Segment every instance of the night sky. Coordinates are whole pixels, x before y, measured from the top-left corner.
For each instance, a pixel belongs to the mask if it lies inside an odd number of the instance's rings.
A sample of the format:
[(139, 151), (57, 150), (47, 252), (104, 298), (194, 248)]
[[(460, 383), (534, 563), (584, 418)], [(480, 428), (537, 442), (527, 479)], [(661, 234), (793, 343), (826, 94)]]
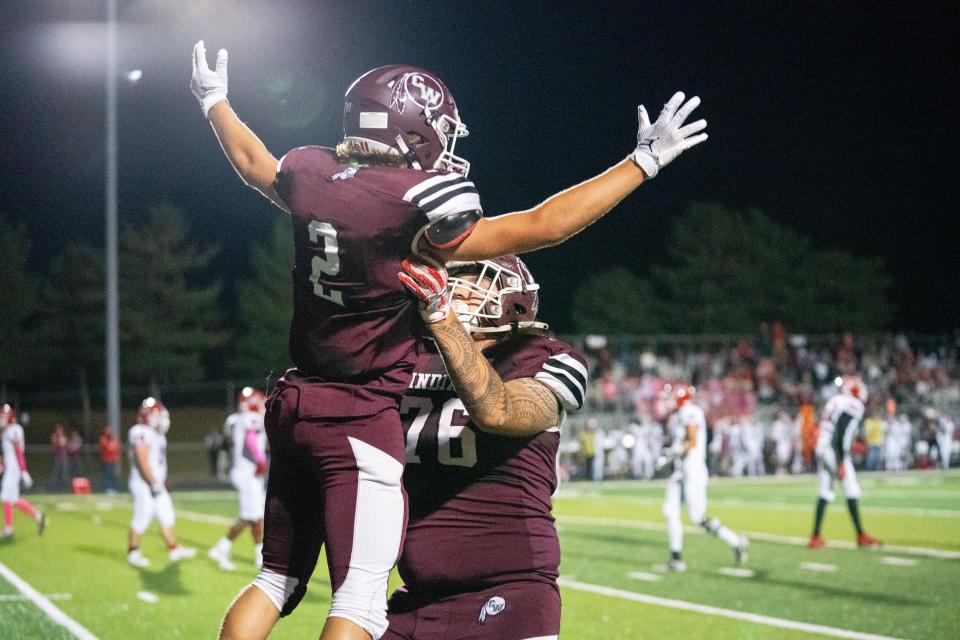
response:
[[(523, 209), (614, 164), (633, 149), (636, 131), (636, 105), (642, 101), (653, 115), (676, 89), (703, 98), (694, 116), (708, 119), (709, 141), (685, 154), (596, 225), (564, 245), (525, 257), (543, 287), (541, 318), (570, 331), (568, 308), (575, 284), (592, 271), (622, 264), (642, 273), (651, 262), (663, 260), (672, 217), (682, 214), (690, 201), (713, 201), (738, 209), (757, 208), (823, 246), (886, 259), (892, 277), (897, 328), (924, 332), (956, 328), (960, 274), (958, 75), (956, 22), (946, 4), (903, 3), (890, 10), (877, 3), (795, 3), (783, 10), (764, 2), (564, 3), (516, 2), (250, 2), (145, 0), (120, 3), (120, 69), (142, 69), (142, 80), (120, 83), (120, 206), (122, 218), (136, 223), (151, 203), (182, 205), (199, 240), (221, 244), (218, 266), (226, 280), (245, 270), (250, 249), (282, 214), (240, 181), (229, 167), (188, 88), (193, 42), (205, 38), (210, 63), (221, 46), (230, 52), (230, 96), (233, 107), (277, 156), (301, 144), (335, 144), (341, 137), (342, 93), (354, 78), (375, 65), (404, 62), (432, 69), (450, 86), (472, 135), (456, 147), (470, 162), (487, 215)], [(104, 107), (104, 15), (101, 1), (16, 1), (5, 4), (0, 31), (0, 213), (29, 220), (37, 269), (70, 238), (103, 239)]]

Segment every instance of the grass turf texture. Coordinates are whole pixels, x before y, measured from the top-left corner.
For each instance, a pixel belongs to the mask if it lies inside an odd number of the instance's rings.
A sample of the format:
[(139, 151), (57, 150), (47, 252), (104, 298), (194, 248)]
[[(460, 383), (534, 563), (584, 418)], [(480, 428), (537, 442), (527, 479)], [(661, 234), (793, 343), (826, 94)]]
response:
[[(685, 538), (686, 574), (659, 574), (654, 566), (667, 560), (666, 537), (660, 512), (663, 482), (568, 483), (555, 499), (563, 549), (562, 577), (579, 583), (855, 631), (904, 638), (952, 638), (960, 613), (955, 587), (960, 576), (960, 561), (898, 552), (834, 548), (812, 551), (796, 544), (753, 540), (749, 565), (756, 575), (743, 579), (718, 572), (732, 563), (732, 552), (720, 541), (692, 531)], [(99, 638), (213, 638), (227, 602), (253, 577), (252, 544), (246, 532), (235, 545), (236, 573), (222, 573), (204, 555), (236, 515), (236, 502), (231, 492), (174, 493), (181, 543), (199, 548), (198, 558), (170, 565), (154, 525), (144, 536), (143, 552), (153, 561), (148, 569), (136, 570), (125, 563), (126, 530), (131, 516), (127, 499), (107, 500), (97, 496), (32, 496), (33, 502), (50, 513), (50, 525), (39, 539), (33, 522), (17, 513), (15, 538), (0, 541), (0, 561), (43, 594), (71, 594), (53, 603)], [(863, 475), (862, 515), (867, 531), (889, 544), (960, 552), (960, 473), (915, 472), (901, 475)], [(813, 638), (814, 634), (690, 611), (683, 611), (565, 587), (561, 638)], [(813, 476), (797, 478), (711, 479), (709, 512), (735, 530), (801, 538), (808, 537), (817, 492)], [(71, 634), (53, 624), (39, 608), (17, 597), (14, 586), (0, 579), (0, 607), (4, 638), (68, 638)], [(329, 588), (322, 562), (297, 613), (279, 624), (274, 638), (316, 638), (329, 605)], [(853, 542), (852, 527), (842, 497), (828, 509), (824, 531), (827, 540)], [(835, 573), (817, 572), (801, 567), (801, 563), (836, 565)], [(653, 574), (661, 579), (652, 582), (630, 578), (632, 571)], [(143, 602), (136, 593), (145, 591), (158, 596), (155, 603)], [(887, 557), (904, 558), (906, 565), (885, 564)]]

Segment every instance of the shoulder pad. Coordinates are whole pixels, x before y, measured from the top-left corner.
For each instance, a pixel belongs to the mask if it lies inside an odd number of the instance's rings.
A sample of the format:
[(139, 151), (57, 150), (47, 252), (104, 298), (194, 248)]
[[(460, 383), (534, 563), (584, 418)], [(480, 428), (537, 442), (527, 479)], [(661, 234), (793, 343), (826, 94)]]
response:
[(478, 209), (449, 214), (427, 227), (424, 234), (429, 243), (436, 248), (442, 249), (457, 245), (463, 241), (473, 230), (482, 217), (482, 213)]

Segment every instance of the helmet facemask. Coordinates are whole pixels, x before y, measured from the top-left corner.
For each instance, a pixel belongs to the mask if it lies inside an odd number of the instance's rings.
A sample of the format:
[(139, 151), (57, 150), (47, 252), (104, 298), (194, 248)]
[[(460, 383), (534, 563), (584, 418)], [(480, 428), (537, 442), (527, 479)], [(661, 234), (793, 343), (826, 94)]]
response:
[(508, 306), (516, 294), (528, 297), (534, 297), (540, 286), (496, 260), (486, 260), (475, 263), (453, 263), (448, 266), (449, 271), (448, 286), (453, 302), (453, 309), (467, 332), (473, 334), (479, 333), (484, 334), (510, 332), (525, 328), (548, 329), (548, 324), (534, 321), (537, 306), (526, 310), (526, 319), (511, 322)]

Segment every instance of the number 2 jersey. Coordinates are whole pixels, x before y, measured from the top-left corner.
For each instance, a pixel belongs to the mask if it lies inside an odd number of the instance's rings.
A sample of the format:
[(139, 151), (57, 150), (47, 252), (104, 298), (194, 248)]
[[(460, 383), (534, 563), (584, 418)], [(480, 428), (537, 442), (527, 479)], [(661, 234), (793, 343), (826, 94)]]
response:
[(484, 349), (484, 354), (504, 381), (534, 377), (553, 391), (561, 406), (556, 427), (531, 437), (509, 438), (487, 434), (475, 428), (452, 386), (440, 356), (428, 349), (419, 357), (409, 388), (400, 405), (407, 450), (404, 482), (409, 498), (409, 521), (398, 569), (411, 593), (452, 593), (519, 580), (533, 580), (553, 584), (558, 576), (560, 550), (551, 510), (551, 497), (558, 484), (556, 463), (560, 439), (559, 429), (566, 412), (579, 409), (583, 404), (587, 373), (584, 360), (570, 345), (545, 335), (528, 334), (507, 338)]
[(358, 416), (394, 405), (406, 388), (416, 357), (423, 326), (416, 307), (397, 278), (403, 259), (409, 257), (421, 236), (436, 231), (439, 246), (454, 246), (472, 231), (482, 211), (474, 184), (458, 174), (380, 166), (353, 167), (339, 163), (333, 150), (321, 147), (300, 147), (289, 152), (279, 161), (275, 190), (292, 214), (295, 251), (294, 282), (294, 309), (289, 344), (291, 359), (302, 375), (328, 384), (318, 393), (331, 392), (325, 416)]

